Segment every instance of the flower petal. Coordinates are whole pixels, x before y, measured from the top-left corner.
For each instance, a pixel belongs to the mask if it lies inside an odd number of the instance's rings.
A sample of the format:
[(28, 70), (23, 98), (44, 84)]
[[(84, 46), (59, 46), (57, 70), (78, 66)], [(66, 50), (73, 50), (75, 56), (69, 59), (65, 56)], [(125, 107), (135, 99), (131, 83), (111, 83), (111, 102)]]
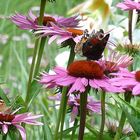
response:
[(22, 139), (22, 140), (26, 140), (26, 134), (25, 129), (21, 126), (19, 125), (15, 125), (15, 126), (18, 130), (20, 132)]
[(2, 126), (2, 130), (4, 134), (7, 134), (8, 130), (8, 125), (4, 124)]
[(71, 113), (71, 122), (73, 122), (78, 114), (78, 108), (75, 106), (74, 106)]
[(140, 93), (140, 83), (138, 84), (133, 88), (132, 93), (134, 95), (139, 95)]

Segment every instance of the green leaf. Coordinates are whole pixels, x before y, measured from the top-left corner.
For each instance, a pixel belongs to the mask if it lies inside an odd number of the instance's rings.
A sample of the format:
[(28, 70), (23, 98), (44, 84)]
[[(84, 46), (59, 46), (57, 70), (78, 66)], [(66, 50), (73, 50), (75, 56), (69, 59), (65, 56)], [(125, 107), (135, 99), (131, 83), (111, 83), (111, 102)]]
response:
[(91, 126), (90, 124), (86, 123), (86, 128), (96, 136), (98, 135), (98, 131)]
[(29, 103), (28, 107), (28, 109), (30, 105), (35, 97), (37, 96), (41, 89), (42, 85), (37, 82), (39, 81), (34, 80), (31, 84), (31, 90), (29, 98), (28, 96)]
[(22, 113), (27, 112), (27, 107), (22, 97), (21, 96), (17, 96), (14, 101), (13, 100), (12, 107), (15, 109), (17, 109), (21, 107), (21, 110), (20, 108), (19, 113)]
[[(78, 125), (67, 129), (63, 131), (63, 137), (65, 137), (74, 129), (80, 126)], [(60, 137), (60, 132), (59, 135)]]
[(41, 119), (44, 120), (42, 122), (44, 123), (43, 128), (44, 136), (44, 140), (53, 140), (53, 137), (51, 129), (49, 126), (49, 125), (46, 120), (45, 118)]
[[(135, 114), (129, 113), (128, 110), (129, 109), (123, 108), (123, 112), (124, 111), (127, 118), (132, 127), (137, 135), (140, 136), (140, 113), (136, 111)], [(137, 115), (136, 116), (136, 114), (137, 114)]]
[(134, 107), (130, 104), (118, 96), (114, 96), (114, 98), (119, 104), (123, 111), (124, 111), (127, 118), (130, 124), (134, 130), (137, 135), (140, 136), (140, 110), (136, 107)]
[(17, 137), (17, 131), (15, 130), (9, 130), (8, 132), (8, 136), (9, 136), (11, 140), (17, 140), (18, 135)]
[[(29, 102), (28, 109), (34, 99), (38, 94), (41, 90), (42, 86), (43, 85), (39, 84), (40, 83), (36, 80), (32, 80), (34, 81), (31, 83), (31, 90), (29, 91), (31, 91), (29, 96), (28, 99)], [(49, 63), (45, 69), (46, 72), (48, 72), (50, 68), (50, 67)]]
[(0, 87), (0, 97), (3, 99), (7, 106), (9, 106), (10, 102), (10, 101), (2, 89)]

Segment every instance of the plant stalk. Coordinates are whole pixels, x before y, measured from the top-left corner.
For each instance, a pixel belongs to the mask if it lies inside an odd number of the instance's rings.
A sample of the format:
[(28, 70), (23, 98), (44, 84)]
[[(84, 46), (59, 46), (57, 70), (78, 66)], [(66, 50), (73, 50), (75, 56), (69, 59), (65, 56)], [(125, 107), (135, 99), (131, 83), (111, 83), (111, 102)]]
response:
[(38, 53), (37, 60), (35, 67), (35, 71), (34, 69), (35, 73), (34, 71), (34, 77), (38, 75), (39, 70), (42, 56), (43, 55), (43, 51), (45, 46), (46, 39), (44, 36), (42, 39), (41, 37), (40, 45)]
[(105, 97), (106, 93), (103, 91), (102, 90), (101, 97), (101, 115), (102, 113), (101, 118), (101, 123), (99, 136), (98, 140), (103, 140), (103, 134), (105, 122)]
[(72, 131), (71, 138), (71, 140), (74, 140), (75, 133), (76, 131), (76, 127), (78, 124), (78, 119), (76, 117), (74, 123), (73, 127), (74, 127)]
[[(62, 140), (63, 134), (63, 129), (65, 117), (66, 112), (67, 102), (68, 98), (67, 93), (68, 90), (67, 87), (63, 87), (62, 92), (62, 97), (61, 101), (60, 106), (58, 117), (58, 119), (56, 127), (54, 136), (54, 140), (58, 140), (58, 133), (60, 124), (61, 122), (60, 140), (61, 138)], [(70, 54), (67, 67), (74, 61), (75, 56), (74, 47), (71, 46)]]
[[(35, 42), (35, 46), (33, 54), (33, 58), (30, 70), (28, 83), (27, 88), (26, 102), (28, 105), (29, 101), (29, 96), (30, 98), (29, 94), (30, 96), (31, 84), (33, 79), (35, 75), (34, 76), (35, 72), (35, 67), (37, 59), (38, 53), (38, 49), (39, 51), (38, 45), (40, 40), (38, 37)], [(46, 0), (41, 0), (40, 9), (39, 24), (40, 26), (42, 23), (44, 14), (46, 2)]]
[(61, 115), (62, 115), (61, 120), (60, 134), (60, 140), (64, 139), (63, 138), (63, 129), (65, 118), (66, 111), (67, 107), (68, 95), (66, 95), (64, 101), (64, 103), (62, 104), (64, 104)]
[(84, 136), (85, 125), (86, 121), (87, 107), (87, 96), (89, 89), (87, 89), (84, 93), (80, 93), (80, 126), (79, 131), (78, 140), (83, 140)]
[(130, 9), (129, 14), (128, 21), (129, 19), (128, 24), (128, 37), (132, 45), (133, 42), (132, 39), (132, 22), (133, 14), (133, 10), (131, 10)]
[(75, 55), (74, 48), (75, 47), (71, 46), (70, 53), (70, 57), (69, 58), (67, 67), (74, 61)]
[(54, 140), (58, 140), (58, 134), (59, 128), (61, 121), (63, 110), (65, 106), (66, 108), (66, 104), (63, 104), (66, 102), (67, 94), (67, 87), (63, 87), (61, 101), (59, 110), (58, 119), (56, 126), (54, 137)]
[(3, 134), (5, 135), (2, 135), (2, 140), (6, 140), (7, 138), (7, 134)]

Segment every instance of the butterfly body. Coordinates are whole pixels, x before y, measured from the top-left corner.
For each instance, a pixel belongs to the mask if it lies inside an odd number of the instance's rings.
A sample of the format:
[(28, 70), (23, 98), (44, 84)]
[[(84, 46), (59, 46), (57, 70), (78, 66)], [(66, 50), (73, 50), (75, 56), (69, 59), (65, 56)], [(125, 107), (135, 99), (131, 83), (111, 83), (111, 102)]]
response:
[(109, 34), (107, 35), (101, 40), (98, 40), (100, 39), (94, 37), (92, 38), (91, 38), (84, 43), (83, 44), (82, 50), (83, 56), (85, 56), (88, 58), (86, 59), (95, 60), (99, 60), (102, 56), (102, 54), (104, 50), (108, 40), (109, 36)]
[(89, 34), (86, 32), (79, 43), (77, 45), (75, 51), (77, 48), (77, 50), (79, 49), (82, 53), (83, 56), (87, 57), (88, 60), (99, 60), (102, 56), (102, 54), (104, 50), (110, 35), (111, 34), (104, 35), (104, 33), (102, 29), (101, 29), (95, 33), (95, 31), (90, 34)]

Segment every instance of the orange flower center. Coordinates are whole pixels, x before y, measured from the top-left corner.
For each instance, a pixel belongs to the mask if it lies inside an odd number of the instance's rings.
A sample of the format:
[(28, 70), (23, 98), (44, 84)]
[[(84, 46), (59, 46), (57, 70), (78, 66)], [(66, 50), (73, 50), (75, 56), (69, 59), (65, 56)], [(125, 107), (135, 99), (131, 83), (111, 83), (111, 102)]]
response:
[(135, 74), (135, 78), (139, 83), (140, 81), (140, 70), (136, 72)]
[(3, 122), (1, 121), (10, 122), (14, 119), (14, 115), (8, 114), (0, 114), (0, 121)]
[(73, 36), (82, 35), (83, 35), (84, 31), (79, 29), (69, 28), (65, 29), (69, 32), (71, 32)]
[(93, 61), (81, 60), (80, 61), (76, 61), (69, 65), (68, 70), (69, 74), (76, 77), (84, 77), (89, 79), (93, 79), (93, 78), (97, 79), (101, 79), (103, 76), (103, 71), (101, 66), (97, 63)]
[[(49, 16), (44, 16), (43, 19), (43, 25), (46, 26), (51, 22), (55, 23), (56, 21), (53, 17)], [(37, 23), (39, 19), (39, 18), (38, 16), (36, 19)]]

